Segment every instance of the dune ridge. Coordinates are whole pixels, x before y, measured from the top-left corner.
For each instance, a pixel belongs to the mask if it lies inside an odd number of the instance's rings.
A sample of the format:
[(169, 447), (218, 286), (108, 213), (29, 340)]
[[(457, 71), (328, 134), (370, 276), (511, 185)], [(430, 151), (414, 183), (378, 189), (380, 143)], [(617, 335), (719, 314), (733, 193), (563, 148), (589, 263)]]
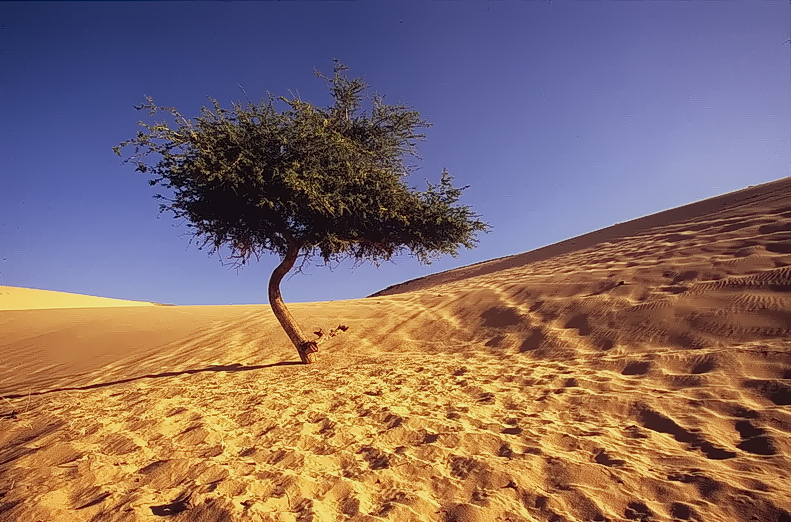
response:
[(79, 308), (108, 307), (146, 306), (154, 306), (158, 303), (134, 301), (69, 293), (35, 289), (4, 286), (0, 285), (0, 310), (23, 310), (46, 309)]
[(319, 364), (297, 365), (295, 354), (267, 306), (97, 308), (0, 311), (0, 453), (0, 520), (153, 521), (430, 521), (791, 522), (791, 220), (791, 177), (622, 224), (530, 252), (408, 282), (361, 300), (293, 304), (294, 316), (310, 331), (346, 324), (350, 330), (322, 345)]
[(734, 208), (762, 198), (785, 199), (791, 192), (791, 177), (781, 179), (677, 207), (614, 225), (523, 253), (485, 261), (392, 285), (371, 295), (373, 297), (405, 292), (412, 290), (486, 274), (505, 269), (520, 266), (586, 248), (624, 236), (629, 235), (693, 218), (702, 213), (709, 213), (718, 208)]

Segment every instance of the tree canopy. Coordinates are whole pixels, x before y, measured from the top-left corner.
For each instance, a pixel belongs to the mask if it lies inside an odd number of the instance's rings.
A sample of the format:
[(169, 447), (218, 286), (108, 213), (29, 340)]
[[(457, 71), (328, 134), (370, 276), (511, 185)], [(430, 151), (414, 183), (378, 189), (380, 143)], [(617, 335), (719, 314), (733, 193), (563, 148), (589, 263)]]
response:
[(466, 187), (455, 188), (446, 169), (438, 183), (421, 192), (407, 186), (405, 179), (412, 171), (405, 158), (416, 155), (416, 143), (426, 137), (418, 130), (429, 126), (414, 109), (403, 105), (389, 105), (377, 94), (372, 95), (370, 112), (363, 109), (367, 84), (359, 78), (348, 79), (346, 66), (336, 61), (332, 78), (315, 73), (326, 82), (334, 103), (322, 109), (297, 97), (269, 97), (258, 103), (233, 103), (231, 109), (222, 108), (216, 100), (193, 119), (187, 119), (174, 108), (156, 106), (151, 98), (135, 109), (148, 111), (153, 120), (160, 113), (167, 118), (149, 123), (141, 122), (137, 136), (113, 148), (119, 156), (125, 146), (135, 150), (125, 161), (135, 164), (137, 171), (151, 175), (150, 185), (167, 189), (168, 195), (157, 194), (162, 201), (161, 209), (185, 220), (197, 238), (216, 252), (225, 245), (240, 264), (269, 251), (282, 257), (269, 280), (269, 301), (275, 315), (306, 364), (310, 362), (318, 344), (306, 338), (281, 299), (279, 284), (299, 257), (321, 256), (325, 263), (346, 258), (378, 264), (405, 250), (425, 264), (444, 254), (456, 255), (460, 247), (473, 248), (477, 233), (489, 228), (469, 207), (456, 204)]
[[(122, 147), (134, 146), (134, 154), (127, 158), (141, 172), (151, 174), (150, 184), (170, 190), (172, 196), (156, 195), (164, 201), (160, 209), (185, 220), (196, 236), (215, 251), (226, 245), (241, 262), (268, 251), (282, 255), (295, 246), (306, 256), (318, 255), (326, 262), (346, 257), (378, 263), (406, 250), (424, 264), (443, 254), (457, 255), (459, 247), (473, 248), (476, 233), (489, 227), (467, 206), (455, 205), (464, 189), (451, 186), (452, 177), (444, 170), (438, 185), (429, 184), (425, 192), (408, 188), (404, 179), (412, 170), (405, 157), (416, 156), (416, 143), (426, 137), (417, 130), (429, 126), (412, 107), (385, 104), (383, 96), (373, 94), (370, 113), (362, 110), (367, 85), (361, 78), (346, 78), (347, 67), (336, 61), (333, 78), (324, 77), (335, 103), (322, 109), (297, 97), (290, 98), (270, 96), (259, 103), (233, 103), (231, 109), (222, 108), (215, 99), (193, 120), (183, 117), (175, 108), (156, 106), (151, 98), (135, 109), (148, 111), (153, 119), (159, 112), (172, 116), (172, 121), (139, 122), (141, 129), (136, 136), (114, 148), (120, 156)], [(277, 111), (276, 102), (285, 103), (285, 110)], [(157, 161), (144, 161), (153, 156)]]

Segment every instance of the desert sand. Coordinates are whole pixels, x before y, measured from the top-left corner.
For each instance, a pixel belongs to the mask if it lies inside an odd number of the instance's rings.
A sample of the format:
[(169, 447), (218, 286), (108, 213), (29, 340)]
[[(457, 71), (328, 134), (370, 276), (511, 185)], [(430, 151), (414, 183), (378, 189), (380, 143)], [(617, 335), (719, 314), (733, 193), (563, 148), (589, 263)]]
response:
[(357, 300), (289, 305), (308, 332), (346, 324), (350, 329), (322, 344), (317, 365), (303, 366), (267, 306), (107, 306), (65, 294), (27, 298), (23, 289), (0, 288), (0, 397), (0, 521), (301, 521), (608, 521), (791, 522), (791, 177), (624, 223), (530, 252), (429, 276)]
[(44, 290), (4, 286), (0, 286), (0, 310), (58, 309), (67, 308), (79, 308), (133, 306), (155, 306), (157, 303), (151, 303), (91, 296)]

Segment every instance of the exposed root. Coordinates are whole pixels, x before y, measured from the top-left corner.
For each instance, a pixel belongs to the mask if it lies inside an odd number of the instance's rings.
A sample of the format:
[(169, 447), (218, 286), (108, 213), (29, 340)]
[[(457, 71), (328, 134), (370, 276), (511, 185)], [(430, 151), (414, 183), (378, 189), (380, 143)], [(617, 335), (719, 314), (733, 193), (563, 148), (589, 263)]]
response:
[(345, 325), (340, 325), (336, 328), (332, 328), (329, 332), (324, 332), (322, 328), (313, 333), (319, 338), (315, 342), (316, 346), (339, 334), (348, 330), (350, 328)]

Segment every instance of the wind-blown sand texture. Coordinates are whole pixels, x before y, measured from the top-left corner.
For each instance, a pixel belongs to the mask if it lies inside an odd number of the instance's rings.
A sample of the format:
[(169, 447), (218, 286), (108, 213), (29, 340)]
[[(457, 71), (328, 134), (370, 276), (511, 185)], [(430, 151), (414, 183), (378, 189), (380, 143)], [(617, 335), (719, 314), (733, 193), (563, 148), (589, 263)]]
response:
[(791, 177), (609, 228), (531, 252), (402, 283), (368, 299), (290, 305), (300, 323), (313, 330), (347, 324), (350, 330), (322, 344), (319, 364), (302, 367), (267, 306), (141, 307), (1, 311), (0, 329), (0, 520), (15, 521), (470, 521), (791, 521)]

